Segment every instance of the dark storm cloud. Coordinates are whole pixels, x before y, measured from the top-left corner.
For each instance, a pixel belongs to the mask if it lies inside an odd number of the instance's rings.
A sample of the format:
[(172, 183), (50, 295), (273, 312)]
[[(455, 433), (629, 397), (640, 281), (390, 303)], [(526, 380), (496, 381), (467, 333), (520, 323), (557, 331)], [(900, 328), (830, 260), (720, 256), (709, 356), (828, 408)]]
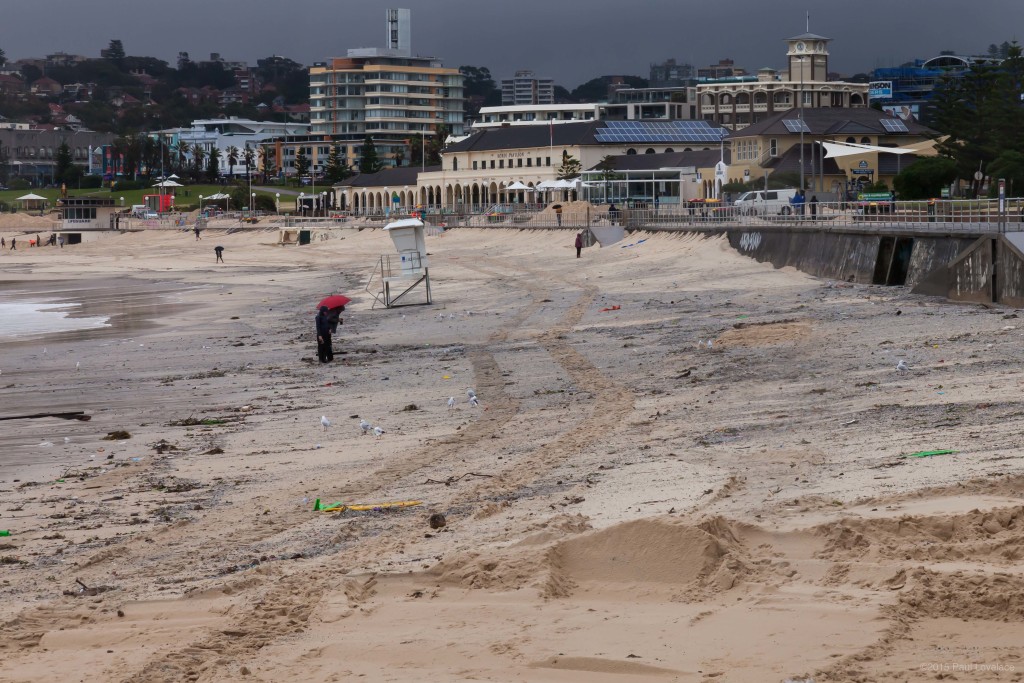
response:
[(831, 68), (847, 74), (934, 55), (945, 49), (967, 54), (983, 52), (990, 43), (1014, 39), (1024, 23), (1024, 0), (860, 0), (850, 3), (779, 0), (585, 0), (244, 0), (1, 0), (0, 5), (0, 46), (11, 60), (59, 51), (94, 56), (114, 38), (121, 39), (128, 54), (155, 56), (173, 63), (179, 51), (188, 51), (193, 59), (204, 59), (212, 52), (254, 64), (257, 58), (277, 53), (306, 64), (343, 55), (347, 48), (381, 46), (384, 42), (384, 8), (409, 7), (413, 17), (413, 50), (418, 54), (441, 57), (448, 66), (467, 64), (489, 67), (498, 80), (517, 69), (528, 68), (570, 88), (601, 74), (647, 75), (650, 63), (672, 58), (702, 66), (728, 57), (744, 68), (784, 67), (784, 39), (804, 31), (806, 10), (811, 12), (811, 31), (833, 38)]

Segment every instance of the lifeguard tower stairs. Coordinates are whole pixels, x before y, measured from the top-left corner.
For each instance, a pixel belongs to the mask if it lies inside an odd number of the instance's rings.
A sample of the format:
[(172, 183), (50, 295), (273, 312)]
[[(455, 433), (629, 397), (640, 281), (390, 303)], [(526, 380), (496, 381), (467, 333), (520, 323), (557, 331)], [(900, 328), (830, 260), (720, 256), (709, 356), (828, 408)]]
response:
[[(378, 305), (390, 308), (400, 305), (431, 304), (432, 299), (429, 270), (426, 251), (424, 223), (418, 219), (403, 219), (389, 224), (384, 228), (390, 235), (398, 253), (382, 255), (367, 283), (366, 290), (374, 299), (373, 309)], [(414, 301), (411, 295), (407, 301), (406, 296), (421, 289), (425, 293), (425, 300)]]

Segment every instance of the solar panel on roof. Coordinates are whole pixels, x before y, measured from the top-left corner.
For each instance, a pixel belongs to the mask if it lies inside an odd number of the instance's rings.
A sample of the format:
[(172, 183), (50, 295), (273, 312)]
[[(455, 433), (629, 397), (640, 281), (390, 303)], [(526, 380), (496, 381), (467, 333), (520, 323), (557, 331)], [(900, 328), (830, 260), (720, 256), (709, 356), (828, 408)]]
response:
[(880, 122), (887, 132), (909, 132), (909, 130), (902, 119), (880, 119)]
[(807, 133), (811, 132), (805, 121), (801, 119), (784, 119), (783, 122), (788, 131), (794, 133), (798, 133), (802, 132)]
[(709, 124), (705, 121), (606, 121), (603, 128), (595, 130), (595, 138), (600, 142), (620, 142), (671, 143), (702, 142), (715, 143), (720, 141), (727, 132), (723, 129)]

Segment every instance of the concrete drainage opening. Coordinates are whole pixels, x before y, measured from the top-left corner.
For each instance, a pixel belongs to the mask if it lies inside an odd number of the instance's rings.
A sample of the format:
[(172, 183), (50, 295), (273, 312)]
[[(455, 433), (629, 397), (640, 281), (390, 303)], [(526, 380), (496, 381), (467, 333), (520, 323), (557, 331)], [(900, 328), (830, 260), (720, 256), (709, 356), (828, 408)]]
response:
[(872, 283), (878, 285), (900, 286), (905, 285), (913, 249), (914, 238), (904, 237), (885, 236), (880, 239), (877, 258)]

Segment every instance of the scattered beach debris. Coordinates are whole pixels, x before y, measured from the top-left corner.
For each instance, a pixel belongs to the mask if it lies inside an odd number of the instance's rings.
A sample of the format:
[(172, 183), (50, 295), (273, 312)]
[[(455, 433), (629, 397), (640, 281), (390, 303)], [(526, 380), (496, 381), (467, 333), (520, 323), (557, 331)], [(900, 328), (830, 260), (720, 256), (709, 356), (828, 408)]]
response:
[(491, 478), (494, 475), (471, 472), (467, 472), (459, 476), (451, 476), (443, 480), (439, 480), (428, 478), (423, 484), (442, 484), (446, 486), (450, 486), (455, 483), (467, 477)]
[(422, 504), (422, 501), (418, 500), (399, 501), (365, 504), (346, 504), (338, 502), (328, 505), (323, 505), (318, 497), (314, 503), (313, 511), (326, 512), (343, 512), (347, 510), (358, 511), (377, 511), (417, 506)]
[(107, 585), (94, 586), (90, 587), (76, 577), (75, 582), (82, 588), (63, 591), (63, 595), (75, 597), (89, 597), (98, 595), (110, 591), (116, 590), (116, 587)]
[(429, 516), (428, 521), (431, 528), (435, 530), (447, 526), (446, 517), (441, 513), (434, 513)]
[(940, 455), (955, 454), (959, 451), (948, 449), (938, 449), (940, 450), (922, 451), (903, 455), (900, 457), (909, 458), (925, 458)]
[(129, 439), (131, 438), (131, 434), (125, 430), (117, 430), (108, 432), (106, 436), (102, 437), (102, 440), (117, 441)]

